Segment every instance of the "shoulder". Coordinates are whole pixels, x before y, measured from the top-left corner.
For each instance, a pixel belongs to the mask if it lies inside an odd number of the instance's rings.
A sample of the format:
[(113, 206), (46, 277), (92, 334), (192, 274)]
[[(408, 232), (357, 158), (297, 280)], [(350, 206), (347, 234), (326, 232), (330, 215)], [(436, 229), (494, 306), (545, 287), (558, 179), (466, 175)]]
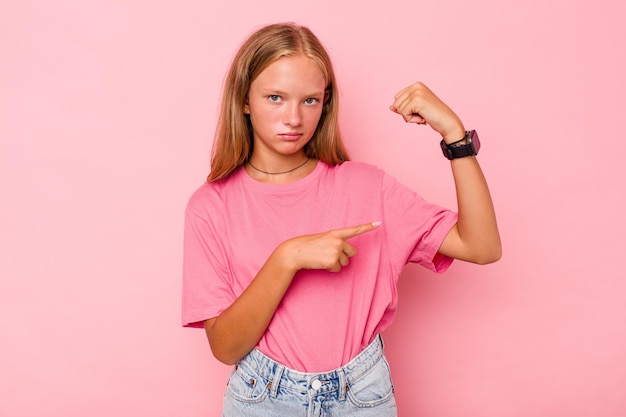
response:
[(206, 182), (197, 188), (191, 195), (188, 201), (186, 209), (187, 213), (204, 214), (208, 211), (213, 211), (223, 204), (228, 193), (234, 189), (233, 185), (237, 180), (237, 171), (230, 176), (221, 180), (213, 182)]
[(351, 161), (347, 161), (342, 163), (328, 168), (328, 180), (334, 187), (339, 189), (345, 193), (350, 192), (351, 195), (358, 194), (369, 195), (380, 192), (384, 183), (386, 175), (384, 171), (377, 167), (367, 163)]
[(352, 161), (348, 161), (330, 168), (337, 174), (346, 178), (367, 180), (377, 178), (381, 178), (385, 176), (385, 172), (376, 166), (364, 162)]

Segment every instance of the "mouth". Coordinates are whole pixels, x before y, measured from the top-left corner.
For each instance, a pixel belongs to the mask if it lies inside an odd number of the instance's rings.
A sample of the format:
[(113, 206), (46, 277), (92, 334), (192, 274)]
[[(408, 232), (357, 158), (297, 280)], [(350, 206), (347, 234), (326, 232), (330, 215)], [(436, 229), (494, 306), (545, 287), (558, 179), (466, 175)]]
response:
[(286, 133), (282, 133), (278, 134), (279, 137), (284, 140), (291, 141), (295, 141), (300, 139), (303, 135), (302, 133), (296, 132), (284, 132)]

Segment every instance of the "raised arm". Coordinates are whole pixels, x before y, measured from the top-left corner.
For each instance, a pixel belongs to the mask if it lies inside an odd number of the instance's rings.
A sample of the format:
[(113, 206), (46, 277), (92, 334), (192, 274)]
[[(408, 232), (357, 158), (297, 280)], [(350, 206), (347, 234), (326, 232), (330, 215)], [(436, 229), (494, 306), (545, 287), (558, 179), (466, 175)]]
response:
[[(481, 264), (494, 262), (501, 258), (501, 244), (493, 205), (486, 180), (475, 155), (450, 160), (456, 188), (458, 211), (458, 222), (450, 231), (439, 249), (441, 254), (465, 261)], [(465, 137), (465, 128), (459, 117), (427, 87), (423, 83), (418, 82), (400, 91), (395, 97), (391, 110), (401, 115), (406, 122), (429, 125), (440, 134), (446, 143), (457, 142)]]

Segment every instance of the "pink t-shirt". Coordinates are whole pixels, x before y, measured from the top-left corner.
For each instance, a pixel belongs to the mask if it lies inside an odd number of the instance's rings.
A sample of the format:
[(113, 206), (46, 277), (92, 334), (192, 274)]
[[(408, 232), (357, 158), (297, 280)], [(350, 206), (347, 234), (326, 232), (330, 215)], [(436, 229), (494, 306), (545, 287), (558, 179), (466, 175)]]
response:
[(345, 365), (391, 323), (397, 308), (397, 278), (407, 262), (415, 262), (435, 271), (443, 272), (453, 260), (437, 253), (439, 246), (458, 218), (455, 213), (429, 203), (379, 169), (363, 163), (347, 162), (333, 167), (319, 161), (313, 172), (303, 179), (289, 184), (273, 185), (254, 181), (242, 167), (225, 180), (202, 185), (190, 198), (185, 217), (182, 318), (184, 326), (202, 327), (204, 320), (215, 317), (232, 304), (254, 278), (273, 250), (282, 242), (291, 238), (374, 221), (383, 221), (377, 230), (349, 239), (358, 252), (338, 274), (322, 270), (300, 270), (294, 278), (257, 348), (266, 355), (292, 369), (304, 372), (323, 372)]

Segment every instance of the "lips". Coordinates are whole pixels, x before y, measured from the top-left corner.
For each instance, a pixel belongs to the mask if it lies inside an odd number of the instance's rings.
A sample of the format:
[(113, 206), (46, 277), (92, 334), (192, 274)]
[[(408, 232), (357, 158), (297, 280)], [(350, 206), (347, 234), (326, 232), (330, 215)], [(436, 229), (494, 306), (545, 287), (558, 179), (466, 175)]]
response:
[(279, 137), (284, 140), (290, 141), (294, 141), (299, 140), (302, 136), (303, 135), (302, 133), (294, 132), (288, 132), (284, 133), (278, 134)]

